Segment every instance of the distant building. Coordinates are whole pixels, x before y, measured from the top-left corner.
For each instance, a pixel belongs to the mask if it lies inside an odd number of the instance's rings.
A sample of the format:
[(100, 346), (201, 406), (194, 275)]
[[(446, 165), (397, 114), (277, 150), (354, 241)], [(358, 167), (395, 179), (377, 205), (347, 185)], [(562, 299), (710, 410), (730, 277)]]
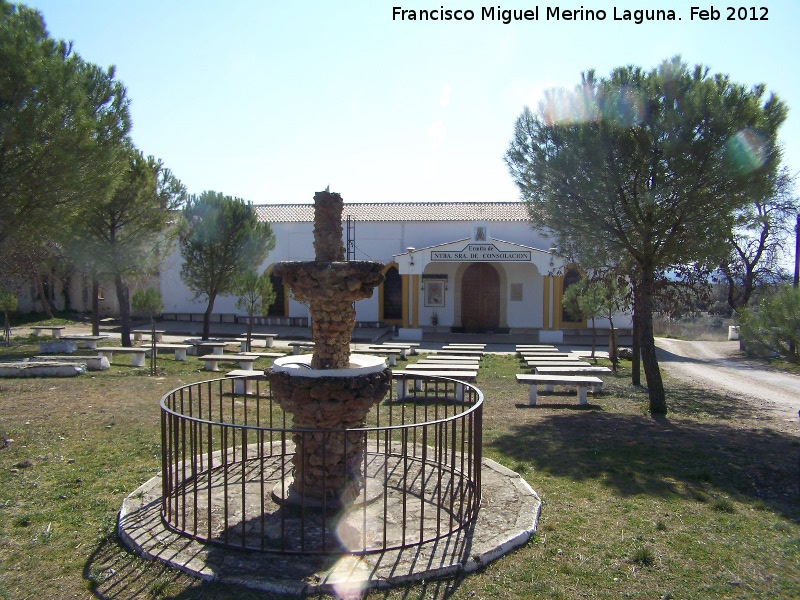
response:
[[(580, 279), (580, 271), (554, 252), (552, 241), (532, 229), (525, 204), (518, 202), (362, 203), (344, 205), (343, 232), (349, 258), (356, 260), (372, 260), (384, 263), (386, 279), (371, 298), (356, 302), (356, 322), (392, 324), (409, 337), (420, 336), (422, 330), (465, 332), (542, 332), (542, 338), (559, 342), (562, 329), (587, 327), (585, 322), (572, 322), (560, 307), (564, 287)], [(259, 219), (271, 223), (277, 244), (261, 268), (269, 272), (276, 262), (314, 260), (313, 237), (314, 204), (278, 204), (254, 206)], [(205, 311), (204, 300), (197, 300), (179, 278), (182, 257), (176, 249), (161, 271), (161, 291), (168, 317), (188, 319)], [(291, 297), (278, 281), (273, 281), (279, 297), (270, 310), (271, 322), (308, 323), (308, 308)], [(213, 310), (223, 321), (235, 319), (235, 297), (218, 297)], [(622, 319), (621, 327), (630, 327), (630, 319)]]

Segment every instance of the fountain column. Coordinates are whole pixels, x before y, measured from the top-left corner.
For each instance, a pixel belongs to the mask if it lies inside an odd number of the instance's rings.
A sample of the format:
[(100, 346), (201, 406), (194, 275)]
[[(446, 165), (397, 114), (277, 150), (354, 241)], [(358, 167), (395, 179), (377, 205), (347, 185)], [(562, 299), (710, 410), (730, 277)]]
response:
[(343, 201), (339, 194), (324, 191), (315, 194), (314, 261), (278, 263), (273, 270), (299, 301), (308, 303), (311, 316), (314, 353), (310, 358), (291, 356), (276, 360), (269, 375), (273, 396), (283, 409), (294, 416), (294, 429), (310, 430), (293, 434), (296, 450), (293, 462), (293, 477), (286, 500), (330, 504), (344, 504), (358, 495), (365, 487), (365, 476), (362, 472), (364, 446), (362, 433), (340, 430), (364, 427), (369, 409), (384, 397), (391, 385), (391, 371), (380, 357), (350, 354), (350, 339), (355, 323), (354, 301), (371, 297), (374, 288), (383, 281), (383, 264), (371, 261), (344, 261), (344, 246), (342, 242), (342, 223)]

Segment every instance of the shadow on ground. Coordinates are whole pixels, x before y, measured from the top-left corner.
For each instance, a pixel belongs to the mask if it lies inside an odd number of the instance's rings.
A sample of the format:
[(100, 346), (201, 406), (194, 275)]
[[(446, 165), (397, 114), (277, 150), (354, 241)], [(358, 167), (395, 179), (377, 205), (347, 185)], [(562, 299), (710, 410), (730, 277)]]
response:
[(797, 435), (753, 426), (751, 410), (745, 407), (715, 411), (713, 405), (706, 406), (707, 397), (697, 397), (693, 391), (672, 402), (679, 414), (682, 407), (698, 410), (696, 405), (714, 418), (700, 421), (677, 417), (653, 418), (648, 415), (614, 414), (596, 410), (585, 410), (543, 415), (534, 422), (512, 426), (508, 432), (488, 444), (512, 460), (529, 462), (536, 470), (577, 481), (596, 480), (611, 488), (620, 496), (647, 495), (660, 498), (676, 495), (687, 496), (707, 486), (727, 494), (737, 494), (762, 501), (790, 518), (797, 519), (800, 512), (800, 476), (798, 461), (800, 457), (800, 440)]

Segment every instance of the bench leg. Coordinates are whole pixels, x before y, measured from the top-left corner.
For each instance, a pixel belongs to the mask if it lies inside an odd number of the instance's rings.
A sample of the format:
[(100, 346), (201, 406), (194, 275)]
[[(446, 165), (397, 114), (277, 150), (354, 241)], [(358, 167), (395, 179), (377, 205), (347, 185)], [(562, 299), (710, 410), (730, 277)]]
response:
[(62, 336), (62, 331), (59, 329), (53, 329), (51, 333), (53, 338), (61, 338)]
[(177, 349), (175, 350), (175, 354), (174, 356), (176, 361), (185, 361), (187, 356), (186, 353), (186, 349)]
[(247, 344), (246, 340), (240, 342), (240, 351), (242, 352), (246, 352), (248, 351)]
[(578, 400), (580, 405), (587, 405), (587, 386), (583, 385), (579, 385), (577, 389)]
[(533, 383), (530, 387), (529, 398), (529, 406), (536, 406), (537, 402), (538, 391), (537, 389), (538, 385)]
[(144, 353), (131, 353), (131, 365), (138, 367), (145, 367), (145, 357)]
[(455, 398), (457, 402), (463, 403), (464, 399), (464, 387), (465, 387), (463, 383), (457, 382), (455, 388)]
[(269, 348), (272, 347), (273, 347), (273, 338), (271, 337), (267, 337), (265, 340), (265, 347)]
[(204, 370), (211, 371), (218, 371), (218, 364), (216, 360), (206, 360)]
[(397, 399), (400, 400), (405, 399), (407, 391), (406, 380), (402, 378), (397, 380)]
[(293, 355), (299, 355), (300, 353), (300, 347), (298, 346), (294, 346), (293, 349)]
[(389, 366), (396, 366), (396, 359), (394, 354), (389, 354), (388, 359), (389, 357)]
[(140, 332), (134, 332), (134, 340), (137, 341), (142, 341), (142, 333)]
[(224, 347), (222, 347), (214, 346), (212, 350), (212, 354), (220, 355), (224, 354)]
[(163, 334), (161, 333), (156, 333), (155, 336), (155, 341), (158, 342), (162, 342), (163, 340)]
[(251, 394), (251, 383), (249, 379), (243, 378), (234, 378), (234, 393), (241, 395), (246, 395)]

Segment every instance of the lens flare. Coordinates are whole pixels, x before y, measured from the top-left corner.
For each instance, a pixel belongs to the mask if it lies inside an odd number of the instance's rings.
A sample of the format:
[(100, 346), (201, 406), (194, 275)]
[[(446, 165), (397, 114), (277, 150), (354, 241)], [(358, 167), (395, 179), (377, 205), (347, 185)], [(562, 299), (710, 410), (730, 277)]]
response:
[(595, 121), (598, 117), (598, 111), (594, 99), (592, 86), (584, 85), (572, 91), (561, 88), (552, 89), (545, 92), (545, 97), (541, 105), (541, 111), (545, 122), (549, 125), (567, 125)]
[(327, 581), (335, 592), (336, 597), (342, 600), (360, 600), (364, 597), (367, 587), (371, 570), (362, 560), (355, 556), (342, 556), (334, 565), (330, 571)]
[(729, 160), (731, 160), (740, 173), (748, 173), (758, 169), (766, 163), (768, 155), (767, 144), (763, 135), (756, 131), (751, 129), (745, 129), (737, 132), (726, 144), (726, 154)]
[(629, 86), (623, 85), (607, 94), (604, 100), (603, 107), (603, 119), (614, 123), (623, 127), (630, 127), (641, 124), (646, 118), (646, 113), (645, 104), (641, 92)]

